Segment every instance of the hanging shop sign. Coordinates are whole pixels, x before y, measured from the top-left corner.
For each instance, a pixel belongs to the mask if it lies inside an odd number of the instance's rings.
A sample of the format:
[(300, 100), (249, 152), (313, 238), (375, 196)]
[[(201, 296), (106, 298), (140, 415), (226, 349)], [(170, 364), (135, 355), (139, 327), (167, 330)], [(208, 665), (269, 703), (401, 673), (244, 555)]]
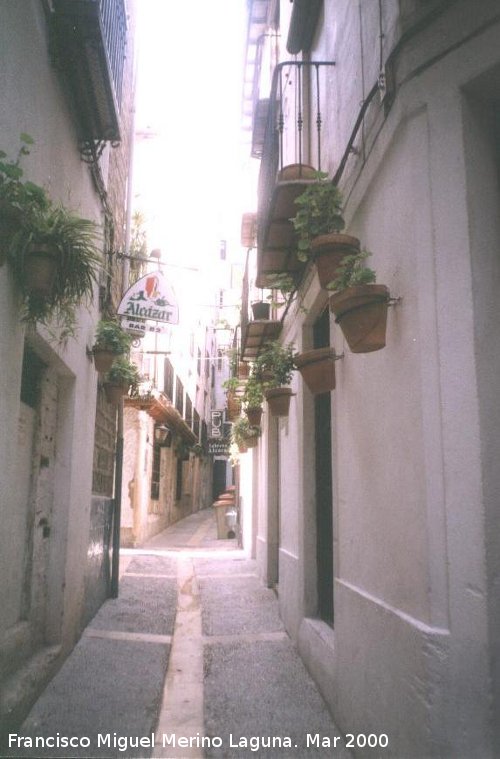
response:
[(130, 317), (122, 316), (120, 322), (122, 329), (124, 330), (133, 336), (140, 339), (147, 334), (165, 334), (168, 330), (168, 324), (158, 322), (154, 323), (139, 319), (135, 319)]
[(209, 436), (212, 438), (221, 438), (223, 435), (223, 410), (212, 410), (211, 415), (211, 423)]
[(230, 444), (228, 440), (221, 438), (215, 439), (208, 439), (208, 451), (209, 455), (214, 455), (229, 456), (229, 448)]
[(178, 324), (179, 318), (177, 301), (172, 288), (168, 285), (162, 272), (157, 270), (144, 276), (131, 286), (123, 297), (118, 308), (117, 314), (139, 325), (144, 321), (168, 324)]

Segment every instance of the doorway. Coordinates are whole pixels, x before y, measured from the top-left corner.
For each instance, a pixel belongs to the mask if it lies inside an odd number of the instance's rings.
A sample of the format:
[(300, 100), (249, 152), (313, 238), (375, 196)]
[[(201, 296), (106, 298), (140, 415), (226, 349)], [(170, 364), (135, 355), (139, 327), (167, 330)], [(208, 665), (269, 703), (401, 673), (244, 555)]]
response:
[[(331, 431), (331, 392), (315, 395), (314, 402), (315, 434), (315, 469), (316, 491), (316, 540), (318, 617), (333, 627), (334, 614), (333, 603), (333, 526), (332, 503), (332, 454)], [(329, 309), (326, 308), (313, 326), (313, 348), (327, 347), (330, 343), (330, 320)]]
[(227, 463), (225, 459), (216, 459), (213, 463), (213, 493), (212, 491), (213, 501), (217, 500), (220, 494), (226, 490), (226, 475)]

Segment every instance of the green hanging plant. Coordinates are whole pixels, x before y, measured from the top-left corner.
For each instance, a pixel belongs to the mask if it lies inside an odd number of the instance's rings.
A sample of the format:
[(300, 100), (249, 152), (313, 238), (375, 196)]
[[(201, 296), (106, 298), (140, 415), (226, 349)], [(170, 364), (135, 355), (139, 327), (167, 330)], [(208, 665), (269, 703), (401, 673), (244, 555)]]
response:
[(323, 172), (317, 172), (317, 181), (310, 184), (300, 196), (295, 199), (295, 203), (298, 207), (297, 213), (291, 220), (297, 235), (297, 256), (303, 263), (312, 257), (311, 242), (317, 236), (341, 231), (345, 225), (342, 213), (342, 195), (339, 189), (329, 179), (327, 174)]
[(81, 217), (61, 205), (55, 206), (43, 188), (22, 179), (23, 171), (20, 166), (20, 160), (30, 152), (27, 146), (34, 143), (29, 135), (21, 134), (22, 145), (15, 160), (6, 160), (6, 154), (0, 151), (0, 216), (9, 220), (1, 226), (3, 248), (22, 297), (22, 321), (31, 324), (39, 323), (46, 326), (53, 337), (62, 343), (76, 332), (76, 310), (80, 304), (90, 305), (98, 279), (98, 271), (101, 264), (100, 237), (97, 225), (92, 221)]
[(375, 283), (376, 275), (375, 271), (364, 265), (364, 261), (371, 255), (371, 252), (363, 250), (356, 254), (345, 256), (342, 261), (337, 270), (337, 276), (327, 286), (329, 290), (340, 291), (352, 286)]

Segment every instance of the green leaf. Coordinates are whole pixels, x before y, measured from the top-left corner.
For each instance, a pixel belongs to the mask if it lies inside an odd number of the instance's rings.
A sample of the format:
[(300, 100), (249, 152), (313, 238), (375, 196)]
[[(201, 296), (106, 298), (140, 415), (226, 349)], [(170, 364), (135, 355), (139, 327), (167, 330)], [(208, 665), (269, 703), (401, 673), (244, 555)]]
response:
[(20, 135), (20, 140), (26, 144), (31, 145), (35, 144), (34, 143), (34, 139), (28, 134), (24, 132), (23, 131)]

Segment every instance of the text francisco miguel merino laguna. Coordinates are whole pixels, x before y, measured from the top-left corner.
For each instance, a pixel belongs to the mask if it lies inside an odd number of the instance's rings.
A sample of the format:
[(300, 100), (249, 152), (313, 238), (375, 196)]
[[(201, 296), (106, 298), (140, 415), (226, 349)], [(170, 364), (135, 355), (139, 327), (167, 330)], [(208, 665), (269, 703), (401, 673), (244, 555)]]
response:
[[(294, 743), (289, 736), (260, 736), (236, 737), (230, 733), (226, 741), (217, 736), (210, 737), (198, 734), (188, 737), (163, 733), (161, 737), (153, 735), (147, 736), (123, 736), (116, 733), (98, 733), (93, 740), (86, 736), (68, 736), (57, 733), (52, 736), (23, 736), (16, 733), (10, 733), (8, 741), (9, 748), (37, 748), (41, 749), (62, 748), (97, 748), (101, 747), (114, 748), (120, 751), (127, 751), (131, 748), (153, 748), (160, 743), (162, 747), (179, 748), (219, 748), (225, 745), (229, 747), (257, 751), (261, 748), (299, 748), (298, 744)], [(307, 733), (305, 743), (306, 747), (336, 748), (340, 738)]]

